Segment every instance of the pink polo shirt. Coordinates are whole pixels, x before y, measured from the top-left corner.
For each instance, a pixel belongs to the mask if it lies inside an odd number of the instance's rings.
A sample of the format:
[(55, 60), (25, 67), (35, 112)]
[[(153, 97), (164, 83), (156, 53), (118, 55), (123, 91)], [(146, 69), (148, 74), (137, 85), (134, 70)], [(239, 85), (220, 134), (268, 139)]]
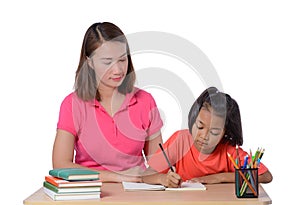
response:
[(145, 169), (144, 159), (142, 155), (142, 151), (147, 138), (160, 130), (163, 124), (155, 102), (151, 94), (143, 90), (135, 89), (135, 92), (126, 94), (126, 98), (118, 111), (111, 117), (98, 101), (82, 101), (74, 92), (68, 95), (62, 102), (59, 115), (59, 119), (57, 125), (57, 129), (65, 130), (75, 136), (75, 163), (91, 168), (102, 170), (109, 170), (116, 171), (125, 170), (135, 166), (139, 166)]

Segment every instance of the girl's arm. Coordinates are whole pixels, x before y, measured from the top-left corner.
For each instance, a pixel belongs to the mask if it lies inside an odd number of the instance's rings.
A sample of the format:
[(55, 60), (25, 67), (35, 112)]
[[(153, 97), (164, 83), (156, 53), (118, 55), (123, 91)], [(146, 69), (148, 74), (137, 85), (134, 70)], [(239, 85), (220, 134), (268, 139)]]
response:
[(270, 171), (268, 169), (266, 172), (258, 176), (258, 179), (260, 183), (270, 183), (273, 179), (273, 177)]
[(220, 173), (208, 175), (201, 177), (194, 178), (189, 181), (193, 182), (198, 182), (207, 184), (224, 183), (228, 183), (235, 182), (235, 176), (234, 172), (223, 172), (225, 173)]
[[(235, 182), (235, 173), (233, 172), (229, 172), (225, 173), (221, 173), (213, 174), (201, 177), (191, 179), (190, 181), (194, 182), (198, 182), (210, 184), (219, 183), (231, 183)], [(258, 179), (260, 183), (268, 183), (272, 181), (272, 175), (269, 171), (269, 170), (264, 173), (258, 176)]]
[[(83, 168), (87, 168), (73, 162), (74, 154), (75, 137), (70, 133), (66, 131), (57, 129), (57, 131), (55, 140), (53, 148), (52, 159), (53, 169), (60, 168), (77, 168), (79, 167)], [(100, 176), (99, 178), (104, 182), (119, 182), (126, 181), (137, 182), (141, 182), (141, 175), (142, 171), (139, 167), (135, 167), (121, 172), (115, 172), (103, 170), (101, 171), (97, 170), (95, 170), (100, 172)]]

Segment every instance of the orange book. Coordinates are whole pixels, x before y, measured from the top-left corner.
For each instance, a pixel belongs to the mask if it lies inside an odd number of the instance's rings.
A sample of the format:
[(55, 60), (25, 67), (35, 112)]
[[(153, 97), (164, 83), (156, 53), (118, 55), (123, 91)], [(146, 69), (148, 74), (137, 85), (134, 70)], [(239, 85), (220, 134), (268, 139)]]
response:
[(59, 178), (49, 175), (47, 176), (45, 176), (45, 181), (46, 181), (52, 184), (57, 187), (87, 187), (98, 186), (102, 186), (102, 181), (100, 180), (96, 180), (78, 181), (70, 181)]

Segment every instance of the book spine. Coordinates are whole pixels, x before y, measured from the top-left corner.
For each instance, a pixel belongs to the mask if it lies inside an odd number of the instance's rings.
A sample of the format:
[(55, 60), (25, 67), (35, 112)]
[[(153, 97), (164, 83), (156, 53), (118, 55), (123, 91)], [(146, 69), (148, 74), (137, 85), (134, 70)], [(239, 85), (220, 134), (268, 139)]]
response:
[(47, 181), (47, 182), (52, 184), (53, 185), (57, 187), (60, 187), (59, 183), (56, 182), (56, 180), (48, 176), (45, 176), (45, 181)]
[(58, 188), (55, 186), (45, 181), (44, 180), (43, 186), (48, 189), (54, 191), (52, 192), (58, 193)]

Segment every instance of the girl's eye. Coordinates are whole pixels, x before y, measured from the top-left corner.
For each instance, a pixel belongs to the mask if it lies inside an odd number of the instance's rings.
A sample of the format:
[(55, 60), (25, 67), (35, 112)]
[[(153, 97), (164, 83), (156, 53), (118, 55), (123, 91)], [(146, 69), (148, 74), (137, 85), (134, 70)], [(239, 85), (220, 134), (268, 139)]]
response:
[(127, 58), (123, 58), (118, 61), (124, 62), (128, 59)]
[(197, 129), (202, 130), (203, 128), (203, 127), (196, 124)]
[(220, 132), (212, 131), (209, 132), (214, 136), (216, 136), (220, 135)]

